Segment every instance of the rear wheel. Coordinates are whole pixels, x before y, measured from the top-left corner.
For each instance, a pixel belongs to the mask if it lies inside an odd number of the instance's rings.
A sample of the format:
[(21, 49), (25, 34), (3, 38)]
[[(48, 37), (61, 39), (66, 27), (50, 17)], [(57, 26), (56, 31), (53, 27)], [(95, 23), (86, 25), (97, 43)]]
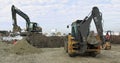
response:
[(74, 53), (75, 54), (69, 54), (70, 57), (74, 57), (78, 55)]

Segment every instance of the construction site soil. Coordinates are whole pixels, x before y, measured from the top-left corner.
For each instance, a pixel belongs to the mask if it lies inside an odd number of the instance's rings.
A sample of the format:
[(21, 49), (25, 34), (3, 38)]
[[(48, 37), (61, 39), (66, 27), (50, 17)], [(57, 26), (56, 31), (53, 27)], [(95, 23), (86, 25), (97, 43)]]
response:
[(64, 46), (64, 41), (68, 40), (67, 39), (67, 36), (48, 36), (40, 35), (35, 33), (31, 35), (30, 35), (27, 37), (26, 38), (29, 44), (33, 45), (34, 47), (41, 48), (49, 48), (62, 47)]
[(120, 63), (120, 59), (119, 61), (120, 55), (120, 44), (112, 44), (112, 49), (110, 50), (101, 50), (101, 54), (97, 55), (96, 57), (84, 56), (69, 57), (67, 53), (65, 52), (63, 47), (51, 48), (38, 48), (34, 47), (28, 43), (25, 39), (23, 39), (19, 41), (18, 40), (16, 44), (8, 44), (4, 42), (0, 42), (0, 63)]

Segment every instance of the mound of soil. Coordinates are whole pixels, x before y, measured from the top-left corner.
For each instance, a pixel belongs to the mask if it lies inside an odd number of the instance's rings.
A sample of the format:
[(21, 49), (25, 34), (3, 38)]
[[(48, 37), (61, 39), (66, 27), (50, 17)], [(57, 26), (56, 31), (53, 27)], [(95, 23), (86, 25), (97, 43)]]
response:
[(33, 46), (29, 44), (26, 40), (25, 40), (24, 39), (19, 41), (18, 42), (8, 50), (11, 50), (9, 52), (21, 55), (22, 54), (37, 53), (43, 52), (40, 50), (40, 48), (33, 47)]

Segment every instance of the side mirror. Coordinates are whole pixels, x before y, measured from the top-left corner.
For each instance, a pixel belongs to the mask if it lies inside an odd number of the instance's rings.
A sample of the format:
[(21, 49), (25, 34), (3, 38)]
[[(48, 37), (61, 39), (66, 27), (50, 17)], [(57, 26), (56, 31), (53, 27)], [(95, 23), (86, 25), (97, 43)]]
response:
[(67, 25), (67, 28), (69, 28), (69, 25)]
[(71, 35), (71, 33), (67, 34), (70, 35)]

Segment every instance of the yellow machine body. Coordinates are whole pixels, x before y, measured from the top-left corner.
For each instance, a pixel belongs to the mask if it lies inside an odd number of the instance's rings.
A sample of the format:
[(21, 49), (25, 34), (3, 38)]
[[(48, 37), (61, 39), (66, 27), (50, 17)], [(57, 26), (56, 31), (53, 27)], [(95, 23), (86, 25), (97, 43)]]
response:
[[(68, 46), (67, 47), (68, 53), (70, 56), (74, 56), (76, 54), (81, 54), (80, 51), (75, 49), (76, 48), (80, 47), (78, 46), (74, 46), (74, 45), (79, 43), (75, 40), (73, 39), (75, 38), (70, 35), (68, 35), (68, 43), (67, 41)], [(97, 48), (90, 48), (88, 45), (86, 52), (82, 54), (88, 53), (92, 53), (91, 52), (95, 55), (100, 54), (100, 49), (101, 51), (100, 46), (101, 45), (97, 46)]]

